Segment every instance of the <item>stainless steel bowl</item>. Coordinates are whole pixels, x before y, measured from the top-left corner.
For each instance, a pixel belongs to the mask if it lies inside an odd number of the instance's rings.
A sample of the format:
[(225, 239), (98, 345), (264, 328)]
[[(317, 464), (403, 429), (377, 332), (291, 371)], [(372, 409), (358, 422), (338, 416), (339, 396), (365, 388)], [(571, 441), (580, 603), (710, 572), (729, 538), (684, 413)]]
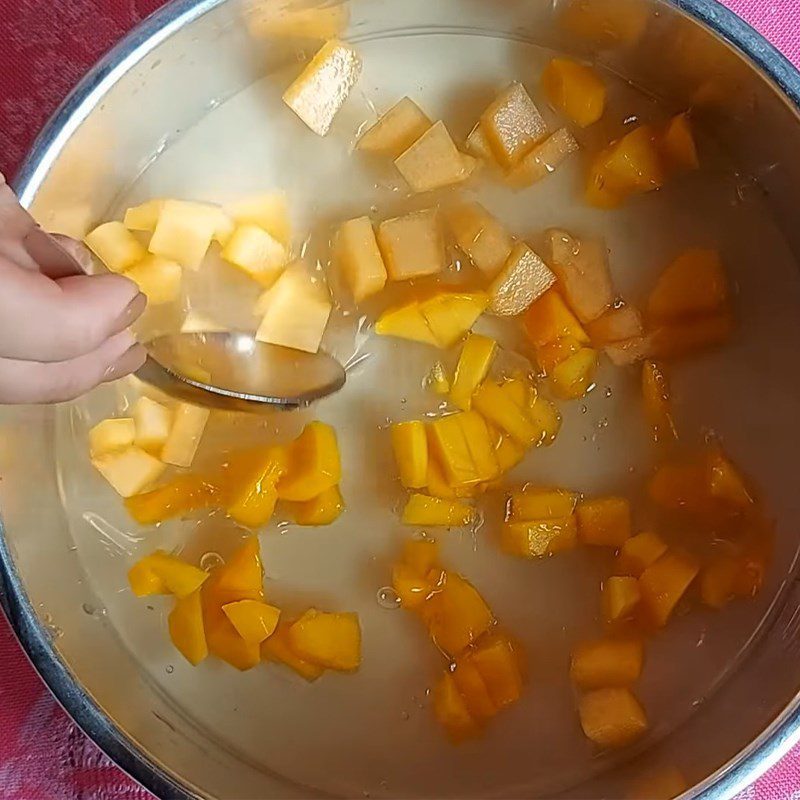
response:
[[(54, 462), (54, 411), (43, 407), (0, 410), (0, 493), (4, 524), (0, 550), (0, 601), (40, 675), (80, 726), (125, 770), (160, 797), (306, 797), (317, 793), (224, 750), (193, 725), (168, 694), (147, 679), (111, 624), (93, 612), (98, 603), (65, 527), (62, 480)], [(286, 52), (252, 41), (241, 21), (241, 4), (235, 0), (175, 0), (139, 26), (86, 76), (43, 131), (15, 181), (19, 196), (45, 226), (74, 234), (113, 207), (120, 187), (129, 186), (144, 169), (212, 107), (231, 96), (286, 58)], [(796, 224), (797, 189), (800, 184), (800, 75), (778, 52), (736, 16), (712, 0), (641, 0), (648, 13), (648, 31), (637, 45), (601, 49), (566, 39), (552, 20), (564, 2), (499, 0), (478, 11), (478, 27), (593, 56), (680, 108), (694, 104), (698, 118), (724, 144), (757, 191), (762, 191), (796, 257), (800, 258), (800, 226)], [(796, 582), (798, 542), (789, 529), (779, 543), (778, 554), (786, 579), (776, 588), (769, 619), (747, 657), (682, 725), (645, 751), (600, 768), (592, 778), (558, 796), (580, 798), (620, 796), (631, 777), (651, 771), (655, 763), (686, 763), (696, 784), (687, 797), (729, 798), (761, 774), (800, 740), (800, 588)], [(375, 36), (389, 18), (392, 28), (453, 29), (462, 22), (446, 14), (453, 4), (403, 0), (353, 0), (353, 37)], [(800, 501), (796, 501), (789, 524), (800, 522)]]

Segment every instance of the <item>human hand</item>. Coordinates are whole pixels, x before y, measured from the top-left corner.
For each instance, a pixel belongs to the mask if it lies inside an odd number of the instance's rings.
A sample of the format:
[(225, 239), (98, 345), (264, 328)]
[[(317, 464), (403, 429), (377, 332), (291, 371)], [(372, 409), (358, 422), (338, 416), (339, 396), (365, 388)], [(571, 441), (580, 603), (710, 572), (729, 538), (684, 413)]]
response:
[(69, 238), (46, 234), (20, 205), (0, 172), (0, 404), (59, 402), (76, 398), (101, 383), (116, 380), (138, 369), (145, 361), (145, 351), (128, 329), (146, 308), (146, 298), (132, 281), (115, 274), (90, 276), (86, 274), (92, 257), (83, 245)]

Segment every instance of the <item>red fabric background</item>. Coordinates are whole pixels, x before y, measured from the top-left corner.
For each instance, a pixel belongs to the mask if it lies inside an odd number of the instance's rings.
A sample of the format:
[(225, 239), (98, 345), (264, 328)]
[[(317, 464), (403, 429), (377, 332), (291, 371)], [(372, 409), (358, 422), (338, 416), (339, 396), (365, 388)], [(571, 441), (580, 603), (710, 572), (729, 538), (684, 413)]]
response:
[[(42, 124), (88, 67), (135, 24), (162, 4), (162, 0), (0, 0), (0, 171), (12, 175)], [(27, 661), (4, 619), (0, 614), (0, 796), (5, 800), (147, 800), (150, 796), (111, 764), (68, 718), (49, 695)], [(796, 63), (800, 66), (800, 0), (726, 0), (730, 7), (754, 24)], [(743, 793), (741, 800), (800, 800), (800, 748), (789, 755), (767, 775)]]

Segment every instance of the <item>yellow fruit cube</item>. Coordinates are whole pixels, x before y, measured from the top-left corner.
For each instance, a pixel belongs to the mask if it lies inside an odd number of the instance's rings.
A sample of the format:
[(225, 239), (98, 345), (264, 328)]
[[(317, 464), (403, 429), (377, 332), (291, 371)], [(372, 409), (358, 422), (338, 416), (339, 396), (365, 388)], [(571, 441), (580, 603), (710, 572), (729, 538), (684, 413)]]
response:
[(449, 292), (440, 292), (420, 303), (420, 310), (438, 345), (443, 348), (451, 347), (467, 334), (487, 307), (489, 300), (488, 295), (482, 292), (467, 293)]
[(654, 770), (649, 770), (643, 779), (637, 781), (630, 793), (626, 796), (631, 800), (675, 800), (690, 788), (687, 780), (680, 770), (673, 766), (658, 767)]
[(630, 538), (631, 526), (631, 513), (630, 504), (627, 499), (619, 497), (603, 497), (590, 500), (585, 500), (577, 505), (576, 512), (578, 520), (580, 538), (583, 543), (596, 546), (621, 547)]
[(581, 344), (576, 340), (570, 337), (565, 337), (541, 346), (536, 349), (536, 357), (542, 376), (550, 376), (556, 367), (570, 357), (579, 352), (582, 348)]
[(178, 263), (183, 267), (194, 270), (198, 270), (220, 225), (220, 219), (224, 214), (220, 208), (201, 203), (173, 200), (165, 201), (152, 237), (149, 244), (150, 253)]
[(124, 449), (134, 444), (135, 432), (136, 432), (134, 420), (130, 418), (104, 419), (89, 431), (89, 444), (90, 456), (94, 458), (112, 452)]
[(263, 599), (263, 568), (260, 552), (260, 545), (257, 536), (249, 536), (227, 559), (224, 564), (214, 571), (212, 587), (218, 595), (226, 594), (231, 598), (225, 602), (231, 602), (235, 599)]
[(650, 14), (648, 7), (642, 0), (593, 0), (590, 4), (583, 0), (567, 0), (560, 9), (559, 25), (569, 34), (601, 48), (618, 48), (635, 44), (641, 37), (646, 29)]
[[(481, 479), (478, 473), (462, 428), (454, 414), (434, 420), (428, 427), (431, 456), (429, 460), (429, 468), (435, 459), (441, 464), (448, 482), (452, 486), (464, 485), (478, 483)], [(430, 468), (427, 482), (430, 486)]]
[(586, 737), (604, 749), (619, 748), (632, 743), (646, 732), (648, 725), (645, 712), (638, 700), (628, 688), (602, 688), (583, 695), (579, 701), (579, 711), (582, 727)]
[(434, 590), (435, 585), (426, 574), (422, 574), (412, 567), (405, 563), (394, 564), (392, 575), (392, 586), (400, 599), (403, 608), (417, 608), (429, 598)]
[(331, 488), (339, 484), (341, 477), (341, 465), (336, 433), (332, 427), (319, 421), (308, 423), (300, 435), (288, 448), (288, 467), (286, 472), (281, 478), (277, 487), (279, 497), (284, 500), (297, 501), (309, 501)]
[(424, 487), (427, 483), (428, 461), (428, 450), (426, 429), (423, 422), (416, 420), (392, 425), (391, 430), (392, 445), (402, 485), (407, 488), (416, 489)]
[(535, 430), (535, 436), (534, 445), (538, 447), (543, 446), (550, 446), (555, 440), (560, 430), (562, 419), (555, 405), (545, 398), (537, 395), (530, 404), (528, 410), (528, 416)]
[(644, 332), (641, 313), (635, 306), (625, 303), (615, 305), (609, 308), (594, 320), (587, 324), (586, 329), (591, 338), (593, 344), (600, 347), (615, 343), (623, 343), (629, 340), (641, 338)]
[(498, 428), (512, 436), (519, 444), (526, 448), (536, 444), (541, 435), (523, 407), (514, 402), (502, 388), (492, 381), (485, 381), (473, 395), (473, 402), (475, 409)]
[(180, 475), (169, 482), (150, 491), (126, 499), (125, 506), (131, 516), (142, 525), (153, 525), (174, 517), (197, 510), (211, 507), (217, 504), (220, 494), (219, 487), (201, 475)]
[(310, 500), (299, 502), (291, 503), (290, 513), (296, 524), (304, 526), (319, 526), (332, 524), (344, 512), (345, 504), (338, 486), (333, 486)]
[(166, 201), (163, 199), (153, 199), (137, 206), (128, 208), (124, 214), (123, 224), (128, 230), (152, 233), (155, 229), (161, 212)]
[(582, 344), (589, 344), (589, 338), (581, 324), (575, 316), (569, 309), (561, 295), (553, 288), (540, 297), (528, 310), (523, 323), (528, 337), (536, 347), (540, 347), (563, 338), (568, 339), (573, 339)]
[(545, 258), (558, 279), (559, 287), (572, 310), (581, 322), (586, 323), (598, 319), (614, 302), (614, 292), (608, 262), (608, 250), (604, 240), (597, 238), (578, 239), (563, 229), (549, 229), (545, 235), (546, 246)]
[(241, 525), (254, 529), (267, 525), (273, 515), (278, 496), (277, 489), (278, 482), (287, 469), (287, 455), (285, 449), (278, 447), (268, 447), (254, 459), (251, 468), (243, 471), (240, 485), (232, 488), (226, 511), (231, 517)]
[(390, 109), (380, 116), (377, 122), (360, 137), (356, 145), (357, 149), (386, 156), (395, 159), (403, 153), (432, 127), (432, 122), (422, 110), (408, 97), (404, 97)]
[(272, 286), (284, 270), (288, 259), (288, 254), (284, 245), (263, 229), (253, 224), (240, 224), (234, 231), (221, 253), (222, 258), (243, 271), (259, 283), (268, 288)]
[(500, 470), (503, 474), (509, 471), (519, 464), (523, 459), (525, 455), (525, 449), (510, 436), (502, 433), (498, 433), (495, 448), (495, 456)]
[(570, 676), (574, 684), (581, 689), (588, 690), (609, 687), (620, 687), (632, 685), (640, 676), (643, 664), (644, 650), (642, 641), (637, 639), (600, 639), (579, 644), (573, 651), (571, 661)]
[(197, 590), (185, 597), (176, 599), (175, 604), (168, 617), (168, 627), (171, 640), (180, 653), (194, 666), (203, 661), (208, 655), (208, 649), (203, 620), (200, 591)]
[(676, 430), (671, 416), (670, 388), (668, 379), (663, 368), (655, 362), (647, 361), (643, 364), (642, 377), (642, 390), (646, 416), (653, 430), (656, 441), (672, 438), (676, 436)]
[(435, 718), (443, 725), (453, 743), (457, 743), (476, 736), (480, 733), (480, 727), (469, 711), (465, 701), (458, 689), (453, 677), (449, 672), (445, 672), (436, 683), (432, 690), (432, 699)]
[(734, 323), (733, 315), (727, 308), (707, 316), (676, 320), (654, 330), (650, 338), (644, 355), (664, 359), (673, 359), (687, 356), (702, 350), (727, 343), (732, 335)]
[(221, 606), (223, 611), (241, 637), (248, 643), (259, 644), (272, 635), (277, 626), (281, 613), (280, 609), (258, 600), (245, 599)]
[(427, 575), (432, 570), (438, 567), (439, 563), (439, 545), (435, 540), (429, 539), (409, 539), (404, 542), (402, 559), (404, 564), (408, 565), (417, 575)]
[(185, 317), (181, 327), (181, 333), (203, 333), (224, 332), (228, 330), (227, 327), (215, 321), (201, 312), (192, 309)]
[(659, 142), (660, 149), (668, 165), (674, 169), (695, 170), (699, 168), (699, 161), (697, 149), (689, 119), (688, 113), (677, 114), (672, 118), (661, 135)]
[(478, 334), (470, 333), (464, 343), (456, 369), (453, 383), (450, 393), (450, 401), (458, 407), (468, 411), (471, 407), (473, 393), (485, 378), (493, 360), (497, 349), (497, 341)]
[(144, 247), (139, 241), (121, 222), (115, 221), (100, 225), (85, 236), (84, 241), (86, 245), (108, 269), (114, 272), (123, 273), (145, 258), (147, 252)]
[(134, 404), (132, 412), (135, 428), (135, 445), (155, 455), (159, 454), (168, 438), (172, 427), (173, 415), (171, 409), (143, 395)]
[(156, 577), (166, 592), (174, 595), (179, 598), (185, 598), (198, 590), (209, 577), (207, 572), (161, 550), (157, 550), (139, 561), (132, 572), (135, 576), (144, 573), (149, 572)]
[(281, 620), (273, 634), (261, 643), (261, 656), (266, 660), (274, 660), (286, 665), (306, 680), (312, 682), (324, 674), (325, 668), (298, 655), (292, 648), (289, 633), (293, 623)]
[(558, 397), (565, 399), (575, 399), (585, 396), (593, 387), (598, 358), (597, 351), (591, 348), (582, 348), (578, 352), (564, 360), (553, 369), (551, 379), (553, 390)]
[(481, 124), (477, 123), (468, 136), (466, 140), (466, 148), (470, 154), (483, 160), (493, 162), (495, 159), (488, 141), (484, 133)]
[(462, 527), (470, 524), (474, 518), (474, 510), (470, 505), (458, 500), (448, 500), (415, 493), (409, 497), (402, 514), (402, 524), (424, 527), (429, 526), (439, 526)]
[(492, 634), (483, 637), (468, 657), (470, 662), (474, 665), (483, 679), (493, 704), (499, 709), (509, 706), (520, 698), (524, 681), (520, 660), (520, 655), (507, 637), (499, 634)]
[(264, 315), (256, 334), (256, 340), (312, 353), (318, 351), (333, 308), (325, 288), (314, 281), (302, 264), (296, 264), (285, 271), (259, 301), (258, 311)]
[(542, 76), (542, 88), (551, 105), (580, 127), (586, 127), (598, 121), (604, 113), (607, 93), (605, 85), (602, 80), (592, 68), (567, 58), (554, 58), (547, 65)]
[(451, 384), (444, 366), (439, 360), (434, 365), (426, 378), (426, 385), (432, 389), (437, 395), (444, 396), (449, 395), (451, 388)]
[(491, 313), (500, 316), (515, 316), (524, 312), (555, 283), (556, 278), (541, 258), (523, 242), (519, 242), (515, 246), (501, 271), (496, 277), (489, 288), (490, 302), (489, 309)]
[(474, 168), (473, 164), (457, 149), (443, 121), (439, 121), (429, 128), (394, 161), (395, 166), (414, 192), (421, 193), (430, 191), (463, 182), (470, 176)]
[(735, 508), (746, 509), (753, 505), (754, 500), (747, 488), (745, 480), (730, 460), (719, 450), (713, 448), (708, 457), (709, 481), (709, 491), (711, 496)]
[(412, 303), (385, 311), (376, 322), (375, 329), (377, 335), (390, 336), (437, 346), (438, 344), (422, 313), (419, 302)]
[(183, 402), (179, 402), (174, 410), (172, 426), (161, 452), (161, 460), (166, 463), (181, 467), (187, 467), (191, 466), (199, 446), (204, 431), (210, 415), (209, 409)]
[(508, 168), (518, 164), (537, 142), (547, 134), (547, 127), (540, 113), (522, 84), (515, 81), (502, 92), (483, 114), (480, 121), (482, 130), (495, 158), (504, 166)]
[(465, 411), (454, 415), (463, 432), (476, 471), (482, 482), (488, 482), (497, 478), (501, 472), (495, 455), (495, 444), (485, 420), (482, 416), (474, 411)]
[(287, 198), (285, 193), (281, 191), (274, 191), (261, 194), (256, 194), (244, 197), (227, 205), (225, 209), (231, 220), (237, 225), (254, 225), (266, 232), (274, 239), (287, 248), (291, 237), (291, 228)]
[[(460, 486), (458, 490), (450, 485), (444, 473), (443, 469), (439, 464), (437, 458), (430, 456), (428, 462), (428, 469), (426, 481), (426, 492), (431, 496), (446, 499), (451, 499), (460, 495), (466, 497), (469, 493), (464, 491)], [(433, 448), (433, 438), (431, 434), (429, 438), (430, 453)]]
[(707, 605), (713, 608), (722, 609), (736, 596), (736, 585), (743, 568), (741, 560), (731, 556), (724, 556), (716, 559), (702, 570), (700, 586), (701, 599)]
[(508, 173), (507, 180), (512, 187), (521, 188), (531, 186), (554, 173), (568, 157), (580, 149), (578, 142), (566, 128), (562, 128), (534, 146), (532, 150)]
[(531, 402), (534, 395), (534, 388), (529, 381), (528, 376), (519, 373), (514, 376), (503, 381), (500, 386), (501, 390), (508, 398), (523, 410), (527, 410)]
[(576, 493), (561, 489), (538, 488), (527, 484), (522, 490), (511, 493), (508, 504), (508, 521), (515, 522), (537, 520), (545, 520), (568, 517), (574, 513), (578, 497)]
[(563, 551), (573, 549), (577, 546), (577, 525), (574, 515), (565, 517), (519, 522), (508, 522), (503, 525), (501, 531), (501, 545), (506, 553), (525, 558), (541, 558), (554, 555)]
[(337, 239), (337, 251), (342, 270), (356, 303), (382, 290), (387, 280), (387, 273), (372, 225), (368, 217), (361, 217), (346, 222), (340, 227)]
[(170, 594), (165, 584), (150, 568), (146, 559), (142, 559), (131, 567), (128, 571), (127, 576), (129, 584), (134, 595), (139, 598), (162, 594)]
[(659, 626), (665, 625), (677, 604), (696, 577), (699, 571), (699, 566), (693, 558), (686, 554), (669, 551), (643, 571), (639, 579), (642, 604), (654, 623)]
[(482, 272), (491, 277), (497, 274), (506, 262), (513, 247), (513, 238), (499, 221), (482, 206), (474, 201), (470, 203), (459, 203), (444, 210), (445, 218), (458, 246)]
[(492, 701), (487, 686), (480, 673), (469, 657), (465, 655), (457, 659), (449, 672), (472, 717), (482, 723), (494, 716), (498, 710)]
[(445, 266), (445, 247), (438, 213), (435, 209), (415, 212), (382, 222), (378, 230), (377, 239), (388, 275), (391, 280), (405, 280), (435, 274), (443, 270)]
[(132, 267), (125, 273), (126, 277), (135, 282), (140, 291), (145, 294), (150, 305), (160, 305), (175, 301), (180, 294), (182, 275), (182, 268), (178, 263), (158, 256), (148, 255), (140, 262)]
[(293, 650), (303, 658), (330, 669), (345, 671), (355, 671), (361, 664), (361, 634), (358, 615), (354, 613), (327, 613), (311, 608), (302, 615), (289, 629), (289, 641)]
[(645, 569), (658, 560), (667, 550), (667, 544), (654, 532), (646, 531), (627, 539), (621, 546), (617, 564), (617, 570), (624, 575), (639, 577)]
[(127, 498), (142, 492), (162, 474), (165, 468), (164, 463), (140, 448), (132, 446), (123, 449), (104, 453), (92, 458), (92, 464), (121, 497)]
[(283, 95), (283, 101), (313, 132), (320, 136), (325, 136), (329, 131), (335, 117), (343, 105), (360, 75), (362, 67), (362, 60), (353, 49), (339, 40), (333, 39), (326, 42)]
[(612, 623), (618, 622), (631, 616), (640, 602), (641, 596), (638, 582), (635, 577), (615, 576), (609, 578), (603, 585), (601, 599), (604, 617), (607, 622)]
[(290, 0), (260, 0), (252, 4), (248, 4), (246, 22), (248, 30), (254, 37), (271, 37), (328, 40), (340, 36), (347, 26), (349, 18), (349, 6), (342, 4), (304, 7), (298, 6)]

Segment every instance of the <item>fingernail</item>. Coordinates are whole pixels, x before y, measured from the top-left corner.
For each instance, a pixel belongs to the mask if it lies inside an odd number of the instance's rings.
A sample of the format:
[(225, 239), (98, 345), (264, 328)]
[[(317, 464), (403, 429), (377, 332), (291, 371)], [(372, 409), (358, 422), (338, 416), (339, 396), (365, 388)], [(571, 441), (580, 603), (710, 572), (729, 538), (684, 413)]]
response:
[(145, 309), (147, 304), (147, 298), (145, 294), (139, 292), (127, 306), (117, 319), (112, 329), (112, 333), (116, 333), (126, 329), (141, 316)]
[(84, 274), (88, 271), (85, 262), (78, 256), (77, 252), (72, 252), (64, 247), (56, 238), (37, 226), (25, 236), (24, 243), (25, 249), (44, 274), (54, 279), (75, 275)]
[(137, 370), (142, 366), (146, 358), (146, 350), (141, 344), (136, 344), (131, 347), (112, 365), (107, 369), (103, 377), (103, 382), (110, 382), (123, 377)]

